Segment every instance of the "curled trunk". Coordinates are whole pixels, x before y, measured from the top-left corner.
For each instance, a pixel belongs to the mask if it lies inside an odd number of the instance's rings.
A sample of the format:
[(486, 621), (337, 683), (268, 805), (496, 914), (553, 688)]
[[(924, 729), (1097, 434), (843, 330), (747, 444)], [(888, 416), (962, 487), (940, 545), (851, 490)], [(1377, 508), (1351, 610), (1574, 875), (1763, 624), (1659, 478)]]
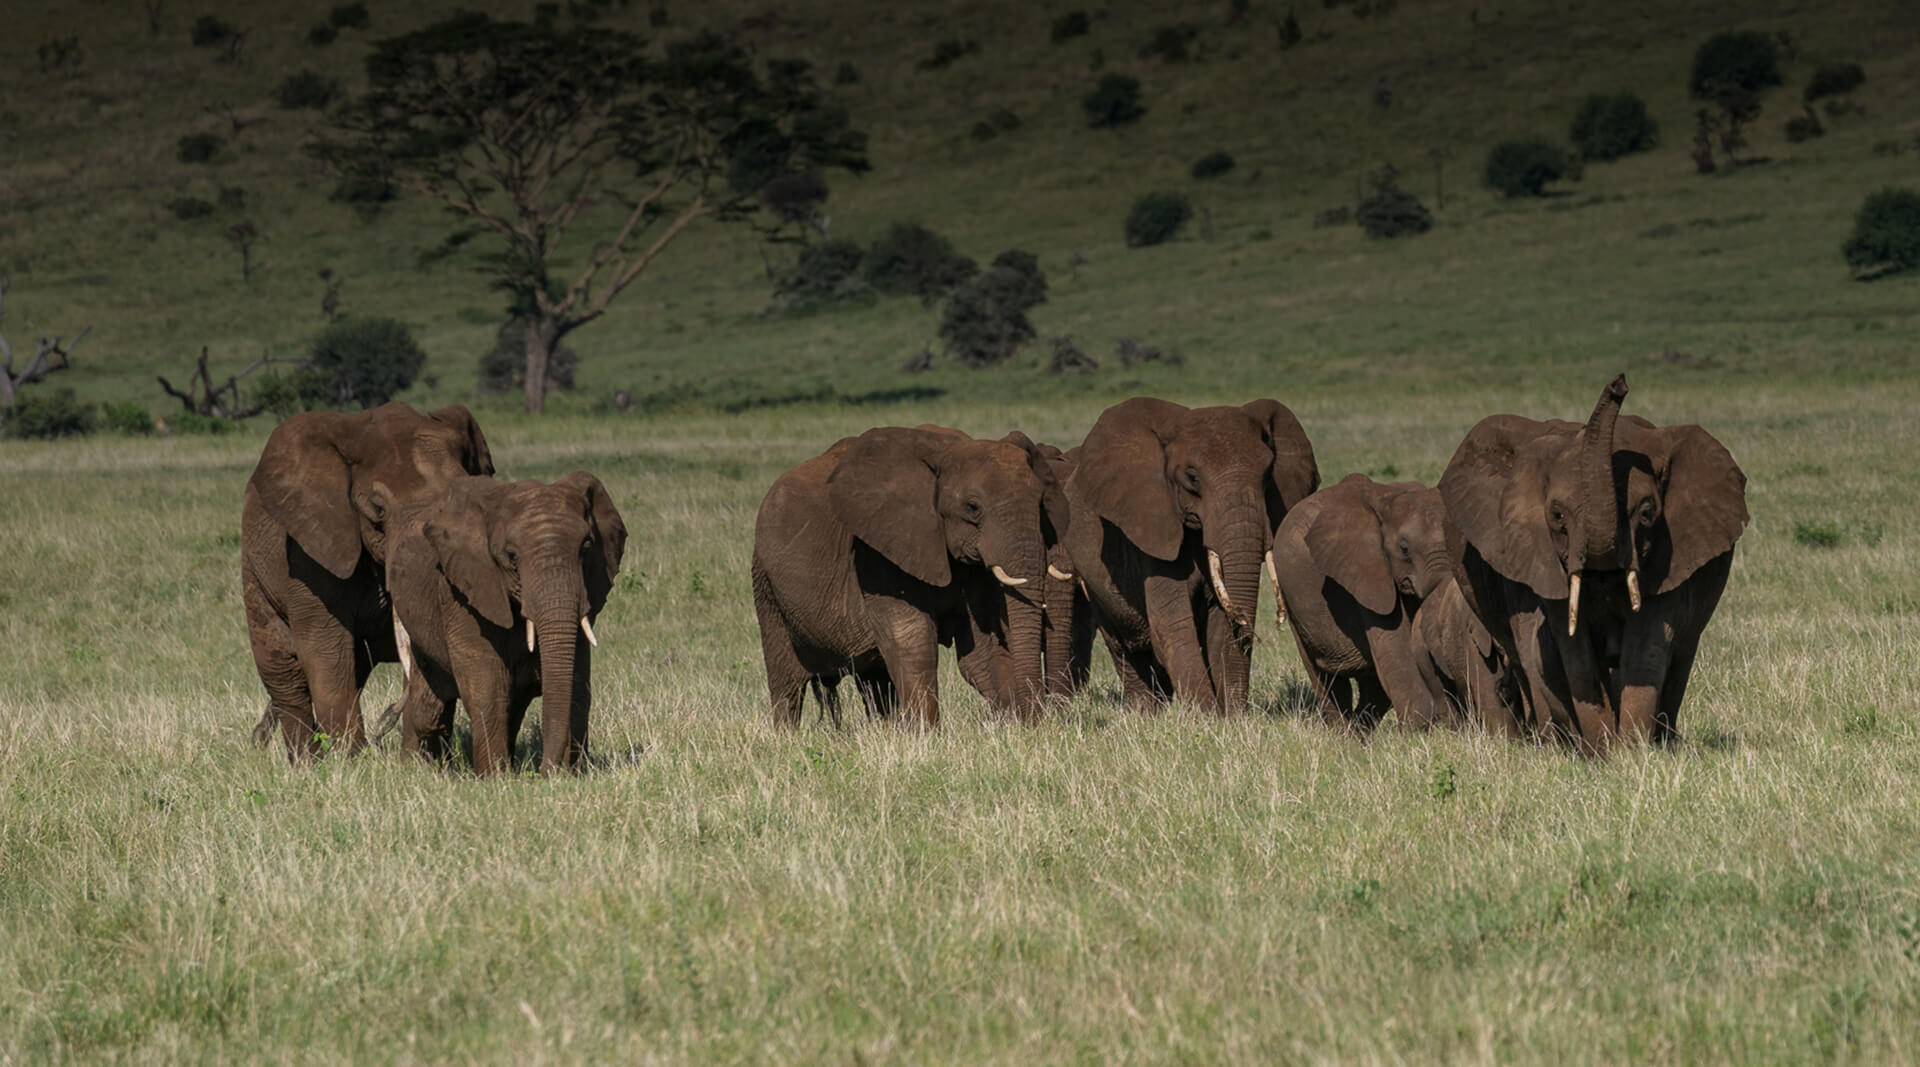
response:
[(1580, 436), (1580, 529), (1574, 531), (1570, 544), (1569, 574), (1577, 573), (1590, 565), (1603, 569), (1614, 569), (1618, 564), (1618, 535), (1619, 519), (1612, 463), (1614, 432), (1622, 401), (1628, 392), (1623, 375), (1619, 375), (1605, 388)]

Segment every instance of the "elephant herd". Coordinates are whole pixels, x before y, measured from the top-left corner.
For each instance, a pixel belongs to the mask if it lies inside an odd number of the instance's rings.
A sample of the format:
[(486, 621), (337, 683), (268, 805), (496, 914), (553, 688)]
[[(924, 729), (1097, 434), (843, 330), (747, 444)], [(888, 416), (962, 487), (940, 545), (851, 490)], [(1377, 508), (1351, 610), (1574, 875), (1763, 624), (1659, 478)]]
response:
[[(1460, 724), (1600, 753), (1616, 745), (1671, 739), (1700, 637), (1721, 595), (1745, 521), (1744, 477), (1725, 448), (1698, 426), (1660, 427), (1620, 411), (1627, 387), (1616, 377), (1584, 424), (1490, 415), (1465, 437), (1435, 488), (1351, 476), (1325, 489), (1302, 424), (1277, 400), (1199, 409), (1142, 397), (1108, 407), (1080, 444), (1063, 452), (1017, 431), (990, 441), (938, 426), (880, 427), (841, 441), (774, 480), (757, 515), (750, 577), (774, 721), (797, 725), (808, 693), (840, 723), (840, 680), (851, 677), (865, 713), (922, 728), (938, 725), (938, 649), (953, 647), (961, 676), (999, 713), (1030, 722), (1086, 684), (1096, 632), (1104, 641), (1128, 704), (1143, 712), (1171, 700), (1225, 714), (1246, 708), (1261, 575), (1266, 570), (1325, 720), (1346, 730), (1370, 731), (1391, 708), (1409, 725)], [(295, 415), (274, 431), (245, 490), (241, 573), (253, 654), (270, 703), (254, 734), (265, 745), (277, 724), (294, 758), (366, 745), (358, 694), (376, 662), (401, 662), (406, 688), (394, 708), (406, 751), (431, 759), (448, 754), (456, 700), (469, 711), (476, 771), (504, 771), (530, 700), (542, 696), (543, 772), (579, 768), (586, 753), (593, 626), (619, 571), (627, 530), (604, 486), (582, 471), (552, 483), (495, 481), (486, 438), (463, 406), (422, 413), (396, 402), (364, 413)]]

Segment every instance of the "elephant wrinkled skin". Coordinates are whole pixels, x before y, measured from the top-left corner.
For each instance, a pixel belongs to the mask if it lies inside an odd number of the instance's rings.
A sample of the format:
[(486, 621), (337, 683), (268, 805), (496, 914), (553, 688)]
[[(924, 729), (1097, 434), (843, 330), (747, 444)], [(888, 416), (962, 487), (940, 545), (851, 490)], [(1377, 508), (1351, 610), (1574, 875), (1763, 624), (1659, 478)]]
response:
[(396, 613), (411, 655), (407, 688), (399, 709), (403, 750), (432, 760), (447, 756), (456, 697), (465, 707), (473, 726), (473, 767), (483, 775), (506, 770), (527, 708), (535, 696), (542, 697), (542, 773), (579, 769), (587, 751), (593, 621), (598, 618), (620, 568), (628, 531), (604, 486), (590, 474), (575, 471), (554, 484), (470, 478), (453, 481), (438, 502), (424, 506), (396, 540), (388, 572)]
[(425, 415), (397, 401), (360, 413), (313, 412), (291, 416), (273, 431), (245, 488), (241, 536), (242, 584), (252, 652), (270, 702), (252, 737), (265, 746), (277, 721), (292, 759), (306, 759), (321, 751), (321, 732), (349, 753), (365, 746), (358, 696), (375, 664), (398, 659), (384, 577), (389, 519), (459, 476), (492, 474), (493, 466), (485, 438), (467, 409), (456, 404)]
[(1072, 518), (1066, 545), (1130, 704), (1143, 711), (1172, 698), (1224, 713), (1246, 707), (1260, 573), (1275, 529), (1288, 511), (1318, 488), (1318, 472), (1310, 445), (1294, 414), (1277, 401), (1262, 398), (1239, 407), (1190, 408), (1155, 398), (1133, 398), (1106, 409), (1083, 443), (1066, 489)]

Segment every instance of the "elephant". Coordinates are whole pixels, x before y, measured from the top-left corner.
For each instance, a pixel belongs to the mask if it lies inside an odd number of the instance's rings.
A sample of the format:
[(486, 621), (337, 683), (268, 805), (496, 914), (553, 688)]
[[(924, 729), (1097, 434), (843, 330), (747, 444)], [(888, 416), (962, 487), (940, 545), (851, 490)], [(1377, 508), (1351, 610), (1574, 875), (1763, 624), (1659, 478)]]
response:
[(398, 660), (385, 578), (389, 518), (459, 477), (491, 475), (494, 469), (486, 439), (468, 409), (454, 404), (426, 415), (396, 401), (359, 413), (312, 412), (294, 415), (273, 429), (244, 491), (241, 536), (242, 591), (253, 657), (270, 702), (252, 734), (256, 744), (266, 746), (277, 721), (292, 760), (310, 759), (327, 744), (321, 733), (351, 754), (366, 745), (358, 696), (375, 664)]
[(1271, 535), (1284, 516), (1317, 488), (1319, 476), (1310, 443), (1294, 414), (1276, 400), (1262, 399), (1241, 406), (1191, 409), (1162, 399), (1135, 397), (1105, 409), (1083, 443), (1066, 489), (1071, 520), (1065, 543), (1130, 705), (1144, 712), (1175, 696), (1184, 703), (1222, 713), (1246, 708), (1261, 564), (1270, 561)]
[(752, 582), (773, 717), (779, 725), (797, 725), (809, 685), (837, 719), (837, 701), (831, 694), (840, 677), (855, 676), (870, 713), (889, 718), (898, 709), (906, 725), (929, 729), (938, 726), (937, 649), (954, 645), (963, 677), (998, 711), (1032, 722), (1042, 711), (1042, 600), (1047, 564), (1044, 525), (1066, 526), (1065, 498), (1038, 446), (1016, 431), (1000, 441), (978, 440), (946, 428), (879, 427), (843, 441), (775, 479), (756, 519)]
[[(1046, 524), (1048, 562), (1043, 616), (1044, 690), (1050, 703), (1065, 703), (1085, 686), (1089, 677), (1095, 627), (1086, 592), (1075, 575), (1065, 541), (1066, 530)], [(1064, 486), (1078, 461), (1079, 448), (1063, 452), (1053, 445), (1040, 444), (1039, 449), (1059, 485)], [(1062, 509), (1071, 521), (1070, 509)]]
[(1504, 654), (1469, 606), (1450, 565), (1446, 579), (1421, 604), (1413, 619), (1417, 643), (1449, 704), (1468, 721), (1489, 732), (1518, 740), (1526, 735), (1518, 713), (1521, 706), (1517, 685)]
[(387, 572), (396, 618), (396, 640), (409, 681), (399, 708), (403, 751), (432, 760), (447, 756), (456, 698), (465, 706), (472, 724), (473, 768), (482, 775), (506, 771), (527, 707), (535, 696), (542, 697), (542, 773), (578, 770), (587, 754), (591, 651), (598, 644), (593, 628), (618, 574), (628, 535), (621, 515), (601, 481), (578, 470), (553, 483), (466, 478), (451, 481), (439, 499), (418, 510), (397, 536)]
[(1587, 754), (1603, 753), (1618, 745), (1671, 741), (1700, 640), (1724, 590), (1736, 542), (1746, 526), (1745, 478), (1726, 447), (1697, 425), (1659, 427), (1641, 417), (1620, 415), (1627, 388), (1623, 374), (1607, 385), (1584, 425), (1500, 414), (1482, 419), (1459, 445), (1439, 484), (1451, 524), (1449, 552), (1463, 595), (1518, 673), (1522, 703), (1535, 727)]
[(1446, 553), (1445, 511), (1439, 492), (1414, 482), (1378, 483), (1357, 473), (1310, 496), (1287, 513), (1274, 536), (1278, 590), (1304, 666), (1327, 723), (1338, 727), (1369, 732), (1391, 707), (1405, 724), (1423, 728), (1450, 717), (1443, 689), (1415, 629), (1415, 612), (1443, 585), (1452, 583), (1452, 569)]

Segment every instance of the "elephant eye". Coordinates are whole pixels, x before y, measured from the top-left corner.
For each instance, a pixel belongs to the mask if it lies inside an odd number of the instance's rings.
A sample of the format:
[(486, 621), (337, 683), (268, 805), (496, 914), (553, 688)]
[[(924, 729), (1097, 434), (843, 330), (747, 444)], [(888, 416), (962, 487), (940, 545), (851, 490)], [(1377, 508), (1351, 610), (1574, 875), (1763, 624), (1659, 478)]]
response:
[(1558, 525), (1563, 525), (1566, 521), (1566, 517), (1564, 509), (1558, 504), (1552, 505), (1550, 514), (1552, 522)]
[(1197, 470), (1192, 467), (1186, 467), (1182, 473), (1182, 479), (1187, 489), (1197, 494), (1200, 490), (1200, 479)]
[(1642, 522), (1649, 523), (1654, 519), (1654, 505), (1652, 500), (1646, 500), (1640, 508), (1640, 517)]
[(963, 513), (969, 521), (978, 522), (982, 514), (982, 507), (978, 500), (969, 498), (962, 505)]
[(505, 550), (505, 556), (507, 563), (511, 566), (517, 567), (517, 554), (516, 550), (510, 547)]
[(1401, 538), (1398, 543), (1397, 547), (1399, 554), (1403, 560), (1410, 560), (1410, 544), (1405, 538)]

